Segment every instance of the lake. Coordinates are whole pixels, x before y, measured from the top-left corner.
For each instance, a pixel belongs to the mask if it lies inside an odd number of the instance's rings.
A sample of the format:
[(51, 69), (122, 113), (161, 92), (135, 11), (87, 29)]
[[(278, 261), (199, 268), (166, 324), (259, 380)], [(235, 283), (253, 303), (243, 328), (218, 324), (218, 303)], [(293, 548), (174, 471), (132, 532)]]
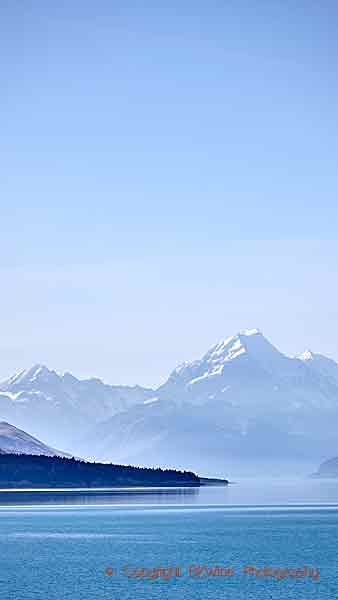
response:
[(198, 600), (308, 600), (312, 598), (332, 600), (338, 596), (338, 569), (337, 550), (338, 528), (338, 480), (244, 480), (227, 487), (116, 490), (4, 491), (0, 491), (0, 584), (1, 598), (8, 600), (150, 600), (156, 598)]

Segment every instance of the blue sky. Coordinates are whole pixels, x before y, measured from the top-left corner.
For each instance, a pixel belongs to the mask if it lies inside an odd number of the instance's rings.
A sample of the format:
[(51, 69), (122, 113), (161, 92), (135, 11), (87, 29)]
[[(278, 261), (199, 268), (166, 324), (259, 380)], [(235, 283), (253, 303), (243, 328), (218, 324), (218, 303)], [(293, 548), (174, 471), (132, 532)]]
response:
[(0, 76), (2, 93), (1, 128), (1, 219), (0, 256), (1, 298), (0, 377), (38, 361), (81, 376), (96, 375), (112, 382), (157, 384), (179, 361), (197, 356), (219, 339), (244, 328), (259, 327), (283, 351), (295, 354), (309, 347), (338, 359), (337, 291), (338, 152), (337, 95), (338, 13), (335, 2), (223, 2), (96, 2), (82, 1), (48, 3), (28, 0), (1, 3), (0, 52), (5, 59)]

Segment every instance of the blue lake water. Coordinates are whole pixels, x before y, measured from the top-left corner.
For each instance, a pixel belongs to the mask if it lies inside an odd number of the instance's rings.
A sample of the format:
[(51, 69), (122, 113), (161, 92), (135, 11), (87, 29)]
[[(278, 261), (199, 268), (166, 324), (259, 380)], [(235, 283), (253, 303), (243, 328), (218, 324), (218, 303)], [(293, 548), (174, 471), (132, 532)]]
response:
[[(333, 600), (338, 597), (338, 480), (251, 481), (247, 480), (227, 488), (128, 490), (77, 491), (0, 492), (0, 597), (9, 600), (125, 600), (150, 600), (154, 598), (200, 600), (271, 600)], [(265, 574), (255, 570), (266, 568)]]

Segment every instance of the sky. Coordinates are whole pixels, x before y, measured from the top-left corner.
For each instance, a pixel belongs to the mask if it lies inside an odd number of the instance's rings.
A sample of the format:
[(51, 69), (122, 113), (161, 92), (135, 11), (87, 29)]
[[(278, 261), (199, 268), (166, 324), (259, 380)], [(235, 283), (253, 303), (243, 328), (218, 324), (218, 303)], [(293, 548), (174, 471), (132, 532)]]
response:
[(154, 386), (164, 381), (178, 363), (199, 357), (214, 343), (243, 329), (258, 327), (281, 351), (294, 355), (309, 348), (338, 360), (338, 240), (338, 129), (337, 110), (338, 10), (335, 2), (294, 1), (223, 1), (121, 2), (2, 0), (0, 10), (1, 96), (0, 259), (0, 379), (37, 363), (82, 377), (97, 376), (108, 382)]

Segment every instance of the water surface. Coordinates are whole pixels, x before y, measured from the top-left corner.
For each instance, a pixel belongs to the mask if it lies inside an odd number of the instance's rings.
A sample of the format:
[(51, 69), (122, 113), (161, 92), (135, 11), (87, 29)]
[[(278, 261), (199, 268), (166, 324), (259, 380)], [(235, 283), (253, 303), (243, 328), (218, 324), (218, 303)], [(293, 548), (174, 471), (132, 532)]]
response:
[[(116, 598), (120, 600), (151, 600), (156, 598), (197, 600), (308, 600), (314, 598), (333, 600), (338, 597), (338, 569), (337, 550), (338, 528), (338, 481), (298, 480), (251, 481), (240, 482), (227, 488), (122, 490), (37, 492), (0, 492), (0, 499), (0, 585), (1, 597), (7, 600), (104, 600)], [(272, 575), (243, 574), (243, 570), (250, 565), (256, 569), (271, 569)], [(232, 575), (217, 575), (227, 570), (232, 569)]]

